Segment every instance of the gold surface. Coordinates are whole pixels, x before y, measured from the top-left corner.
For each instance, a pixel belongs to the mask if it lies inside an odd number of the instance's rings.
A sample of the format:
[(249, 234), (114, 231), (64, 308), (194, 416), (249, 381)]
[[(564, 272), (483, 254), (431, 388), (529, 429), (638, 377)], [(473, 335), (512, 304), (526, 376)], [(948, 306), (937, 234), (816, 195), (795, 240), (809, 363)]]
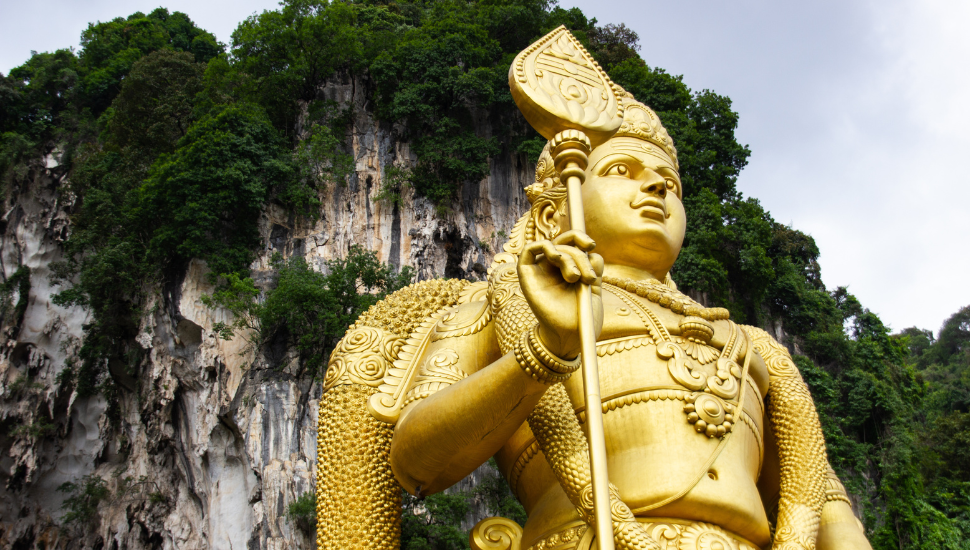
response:
[[(586, 549), (600, 546), (590, 526), (607, 519), (617, 548), (696, 550), (707, 549), (870, 549), (842, 485), (830, 468), (814, 402), (787, 350), (761, 329), (733, 324), (726, 310), (704, 307), (678, 291), (669, 273), (683, 241), (686, 224), (675, 147), (654, 112), (611, 82), (562, 27), (517, 56), (510, 73), (513, 94), (529, 121), (550, 140), (538, 163), (535, 182), (525, 190), (533, 207), (514, 226), (508, 243), (489, 268), (487, 282), (429, 281), (406, 289), (373, 307), (349, 332), (332, 356), (321, 408), (318, 475), (318, 548), (396, 548), (399, 543), (399, 486), (420, 497), (450, 487), (492, 456), (530, 517), (522, 529), (501, 517), (482, 521), (469, 536), (473, 548)], [(582, 350), (582, 331), (593, 336), (582, 356), (597, 362), (596, 392), (577, 375), (550, 386), (548, 377), (532, 377), (525, 367), (559, 373)], [(594, 505), (590, 446), (601, 445), (609, 478), (609, 505)], [(602, 417), (602, 434), (588, 433), (591, 415)], [(585, 228), (574, 221), (580, 195)], [(586, 322), (579, 322), (581, 308), (589, 306)], [(592, 148), (587, 154), (579, 144), (587, 138)]]
[(410, 286), (395, 293), (363, 314), (338, 345), (331, 356), (324, 382), (324, 392), (319, 409), (317, 451), (317, 546), (319, 550), (358, 548), (397, 550), (400, 545), (401, 489), (390, 469), (389, 455), (393, 426), (379, 420), (367, 408), (368, 400), (377, 393), (394, 361), (399, 358), (406, 343), (405, 337), (435, 312), (459, 302), (462, 290), (468, 286), (468, 282), (432, 280)]

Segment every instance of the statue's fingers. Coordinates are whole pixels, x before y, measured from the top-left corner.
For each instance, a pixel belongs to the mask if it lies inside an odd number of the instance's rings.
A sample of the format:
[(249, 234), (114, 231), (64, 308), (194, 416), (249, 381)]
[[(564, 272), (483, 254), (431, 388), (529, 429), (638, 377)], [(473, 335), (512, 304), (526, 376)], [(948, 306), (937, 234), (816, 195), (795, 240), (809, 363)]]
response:
[(544, 241), (535, 241), (526, 245), (524, 248), (519, 260), (519, 265), (532, 265), (536, 264), (540, 255), (546, 254), (547, 248), (551, 247), (551, 243), (548, 241), (542, 240)]
[(538, 241), (524, 247), (519, 266), (539, 265), (541, 267), (549, 266), (558, 270), (563, 278), (568, 282), (574, 282), (579, 279), (581, 272), (574, 258), (563, 252), (570, 250), (569, 246), (559, 249), (549, 241)]
[(601, 255), (594, 253), (589, 253), (589, 260), (595, 273), (597, 278), (602, 277), (605, 268), (605, 264), (604, 260)]
[[(573, 283), (580, 279), (583, 273), (581, 268), (581, 264), (586, 261), (585, 254), (580, 253), (577, 249), (570, 247), (557, 248), (550, 244), (554, 251), (554, 255), (548, 256), (549, 262), (558, 267), (564, 280), (569, 283)], [(579, 258), (576, 256), (582, 254)]]
[(569, 230), (555, 238), (553, 242), (557, 245), (565, 245), (574, 246), (586, 252), (589, 252), (595, 248), (596, 244), (591, 237), (585, 233), (574, 230)]
[[(579, 275), (578, 280), (585, 284), (592, 284), (598, 276), (595, 271), (594, 266), (591, 264), (589, 255), (578, 248), (570, 246), (561, 246), (557, 248), (565, 255), (569, 255), (575, 262), (579, 271)], [(571, 280), (570, 282), (575, 282)]]

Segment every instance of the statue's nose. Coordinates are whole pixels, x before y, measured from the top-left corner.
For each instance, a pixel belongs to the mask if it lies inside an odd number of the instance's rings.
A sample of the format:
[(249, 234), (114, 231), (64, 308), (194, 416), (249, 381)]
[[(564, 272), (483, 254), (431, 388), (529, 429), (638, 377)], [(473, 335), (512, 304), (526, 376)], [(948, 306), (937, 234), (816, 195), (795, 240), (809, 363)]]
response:
[(642, 183), (640, 187), (641, 191), (647, 194), (656, 196), (661, 198), (665, 197), (667, 189), (666, 188), (666, 180), (662, 179), (658, 181), (650, 181)]

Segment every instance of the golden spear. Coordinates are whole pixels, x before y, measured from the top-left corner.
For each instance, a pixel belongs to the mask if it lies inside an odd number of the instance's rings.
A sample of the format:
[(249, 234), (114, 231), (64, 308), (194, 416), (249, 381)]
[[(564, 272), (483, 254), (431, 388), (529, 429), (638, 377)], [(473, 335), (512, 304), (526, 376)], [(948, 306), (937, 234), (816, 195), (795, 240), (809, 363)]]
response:
[[(552, 153), (557, 170), (567, 189), (568, 210), (571, 229), (585, 233), (585, 220), (581, 191), (588, 160), (587, 156), (594, 146), (608, 139), (622, 124), (622, 104), (617, 98), (615, 85), (577, 40), (564, 26), (560, 26), (516, 56), (509, 73), (510, 88), (515, 102), (529, 123), (545, 138), (552, 140)], [(605, 439), (596, 350), (591, 287), (580, 282), (578, 302), (587, 433), (591, 469), (596, 536), (600, 550), (614, 550), (614, 543)]]

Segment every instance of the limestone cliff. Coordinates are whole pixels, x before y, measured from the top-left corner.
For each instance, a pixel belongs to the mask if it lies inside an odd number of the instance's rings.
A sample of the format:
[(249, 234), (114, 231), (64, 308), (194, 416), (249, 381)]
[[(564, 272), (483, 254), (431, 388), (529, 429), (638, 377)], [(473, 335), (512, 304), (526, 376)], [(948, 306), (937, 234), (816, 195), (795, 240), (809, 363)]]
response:
[[(141, 322), (138, 344), (144, 353), (131, 370), (110, 367), (122, 390), (108, 402), (102, 397), (80, 397), (60, 381), (59, 374), (75, 360), (87, 312), (53, 304), (49, 265), (61, 258), (75, 200), (67, 190), (65, 171), (55, 155), (32, 164), (26, 186), (10, 189), (0, 227), (2, 273), (8, 279), (22, 266), (29, 268), (29, 284), (10, 291), (9, 306), (16, 311), (5, 318), (0, 346), (0, 548), (101, 548), (258, 549), (311, 548), (311, 536), (285, 516), (288, 505), (314, 486), (317, 405), (322, 391), (319, 382), (295, 375), (282, 349), (269, 354), (248, 347), (242, 336), (230, 341), (219, 340), (211, 327), (227, 315), (204, 307), (199, 297), (211, 291), (204, 263), (193, 262), (180, 279), (151, 290), (153, 298)], [(494, 252), (527, 204), (522, 188), (532, 180), (532, 168), (522, 154), (491, 159), (491, 173), (484, 181), (467, 183), (454, 204), (444, 212), (406, 189), (399, 205), (376, 200), (387, 165), (409, 167), (415, 160), (392, 126), (377, 120), (367, 110), (362, 88), (351, 83), (326, 88), (327, 97), (355, 108), (355, 119), (347, 140), (356, 168), (346, 183), (325, 188), (318, 222), (296, 222), (279, 208), (268, 207), (260, 222), (264, 248), (253, 268), (257, 280), (268, 283), (270, 254), (302, 255), (318, 269), (356, 243), (376, 251), (383, 262), (413, 266), (421, 279), (439, 276), (481, 278)], [(80, 481), (90, 474), (104, 481), (107, 491), (97, 507), (98, 523), (85, 530), (64, 530), (61, 483)]]

